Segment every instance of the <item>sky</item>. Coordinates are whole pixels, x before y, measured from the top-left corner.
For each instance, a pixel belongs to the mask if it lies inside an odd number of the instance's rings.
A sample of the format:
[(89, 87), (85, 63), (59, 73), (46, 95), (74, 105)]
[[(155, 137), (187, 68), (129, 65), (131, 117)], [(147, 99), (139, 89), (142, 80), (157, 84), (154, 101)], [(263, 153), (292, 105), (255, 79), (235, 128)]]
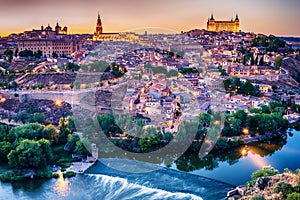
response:
[(273, 34), (279, 36), (300, 36), (300, 0), (49, 0), (0, 0), (0, 36), (4, 36), (12, 33), (19, 33), (26, 30), (37, 29), (42, 25), (47, 26), (49, 23), (53, 28), (58, 20), (61, 26), (68, 26), (70, 33), (93, 33), (95, 30), (97, 15), (99, 10), (102, 21), (104, 32), (122, 32), (142, 30), (155, 27), (157, 32), (173, 32), (187, 31), (193, 29), (205, 29), (208, 17), (213, 13), (216, 20), (229, 20), (238, 14), (240, 19), (240, 27), (241, 31), (269, 34)]

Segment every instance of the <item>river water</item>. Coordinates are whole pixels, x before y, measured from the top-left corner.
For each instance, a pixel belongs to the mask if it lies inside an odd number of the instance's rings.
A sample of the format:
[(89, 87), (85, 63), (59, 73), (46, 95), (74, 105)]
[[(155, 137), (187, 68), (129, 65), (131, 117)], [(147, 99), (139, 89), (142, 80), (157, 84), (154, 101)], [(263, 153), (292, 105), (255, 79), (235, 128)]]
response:
[[(210, 154), (204, 158), (199, 158), (197, 154), (187, 154), (182, 156), (177, 160), (168, 168), (141, 162), (115, 158), (110, 158), (102, 159), (98, 162), (83, 175), (78, 175), (74, 178), (66, 179), (61, 178), (48, 180), (28, 180), (22, 183), (8, 184), (0, 183), (0, 200), (27, 199), (75, 199), (79, 199), (83, 200), (88, 199), (133, 199), (207, 199), (211, 200), (218, 199), (224, 199), (228, 190), (232, 189), (234, 185), (238, 185), (243, 184), (250, 179), (252, 172), (266, 165), (271, 165), (283, 172), (284, 168), (294, 170), (300, 167), (300, 151), (299, 147), (300, 141), (300, 132), (293, 130), (289, 133), (287, 138), (280, 138), (269, 143), (262, 143)], [(115, 165), (121, 166), (127, 169), (139, 166), (134, 173), (126, 172), (122, 170), (113, 169), (108, 166)], [(139, 173), (139, 168), (147, 168), (149, 172), (143, 172)]]

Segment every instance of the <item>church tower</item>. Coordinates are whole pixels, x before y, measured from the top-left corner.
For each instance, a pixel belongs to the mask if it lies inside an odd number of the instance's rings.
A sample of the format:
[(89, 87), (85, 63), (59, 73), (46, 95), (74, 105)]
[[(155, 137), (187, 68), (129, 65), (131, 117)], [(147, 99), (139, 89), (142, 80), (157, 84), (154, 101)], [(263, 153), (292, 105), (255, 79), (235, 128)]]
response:
[(100, 18), (100, 14), (98, 12), (98, 16), (96, 30), (96, 34), (98, 34), (98, 35), (103, 33), (102, 23)]

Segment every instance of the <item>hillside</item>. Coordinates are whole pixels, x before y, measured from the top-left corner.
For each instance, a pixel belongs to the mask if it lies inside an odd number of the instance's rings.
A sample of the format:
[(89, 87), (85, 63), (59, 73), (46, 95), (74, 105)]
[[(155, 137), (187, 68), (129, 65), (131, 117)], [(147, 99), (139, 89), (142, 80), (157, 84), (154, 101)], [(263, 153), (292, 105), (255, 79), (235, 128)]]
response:
[(285, 172), (280, 174), (276, 174), (272, 176), (269, 176), (265, 174), (267, 176), (262, 176), (257, 179), (254, 184), (252, 184), (248, 185), (248, 189), (244, 196), (241, 198), (242, 200), (255, 199), (278, 200), (290, 199), (294, 199), (294, 197), (290, 197), (292, 193), (297, 193), (297, 197), (299, 198), (300, 193), (299, 192), (300, 187), (299, 185), (300, 177), (299, 170), (295, 171), (297, 172), (292, 172), (288, 170), (285, 170)]
[(300, 55), (298, 55), (294, 58), (288, 58), (283, 60), (283, 62), (282, 67), (288, 70), (290, 75), (291, 75), (291, 77), (300, 83)]

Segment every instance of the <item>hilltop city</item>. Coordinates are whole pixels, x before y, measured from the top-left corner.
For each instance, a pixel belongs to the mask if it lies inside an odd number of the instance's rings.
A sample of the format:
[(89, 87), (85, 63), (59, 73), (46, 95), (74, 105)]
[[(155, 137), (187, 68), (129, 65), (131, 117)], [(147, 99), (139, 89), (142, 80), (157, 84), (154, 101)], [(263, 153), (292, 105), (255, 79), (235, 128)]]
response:
[[(126, 32), (112, 33), (106, 32), (99, 13), (94, 34), (69, 34), (67, 25), (62, 27), (58, 21), (54, 28), (49, 25), (0, 38), (0, 95), (1, 135), (5, 135), (1, 140), (3, 152), (0, 158), (15, 169), (45, 169), (42, 173), (37, 170), (29, 172), (30, 176), (48, 177), (49, 166), (57, 165), (70, 172), (82, 173), (98, 159), (98, 139), (95, 135), (94, 121), (98, 121), (105, 136), (118, 147), (131, 152), (142, 153), (154, 151), (170, 143), (174, 138), (180, 142), (186, 137), (186, 130), (192, 130), (195, 120), (199, 126), (194, 133), (189, 150), (196, 151), (200, 149), (199, 144), (221, 150), (266, 140), (283, 135), (284, 130), (300, 119), (300, 69), (299, 40), (243, 31), (239, 29), (242, 22), (237, 14), (230, 20), (216, 20), (213, 14), (208, 18), (206, 29), (197, 29), (174, 34), (157, 33), (157, 34)], [(26, 154), (22, 149), (25, 144), (50, 147), (41, 150), (47, 158), (45, 162), (29, 162), (25, 164), (15, 155)], [(79, 136), (83, 135), (84, 139), (91, 138), (91, 151), (87, 151)], [(219, 133), (212, 133), (208, 130), (215, 125)], [(74, 158), (85, 163), (77, 166)], [(61, 158), (51, 156), (57, 153)], [(67, 155), (60, 153), (66, 151)]]

